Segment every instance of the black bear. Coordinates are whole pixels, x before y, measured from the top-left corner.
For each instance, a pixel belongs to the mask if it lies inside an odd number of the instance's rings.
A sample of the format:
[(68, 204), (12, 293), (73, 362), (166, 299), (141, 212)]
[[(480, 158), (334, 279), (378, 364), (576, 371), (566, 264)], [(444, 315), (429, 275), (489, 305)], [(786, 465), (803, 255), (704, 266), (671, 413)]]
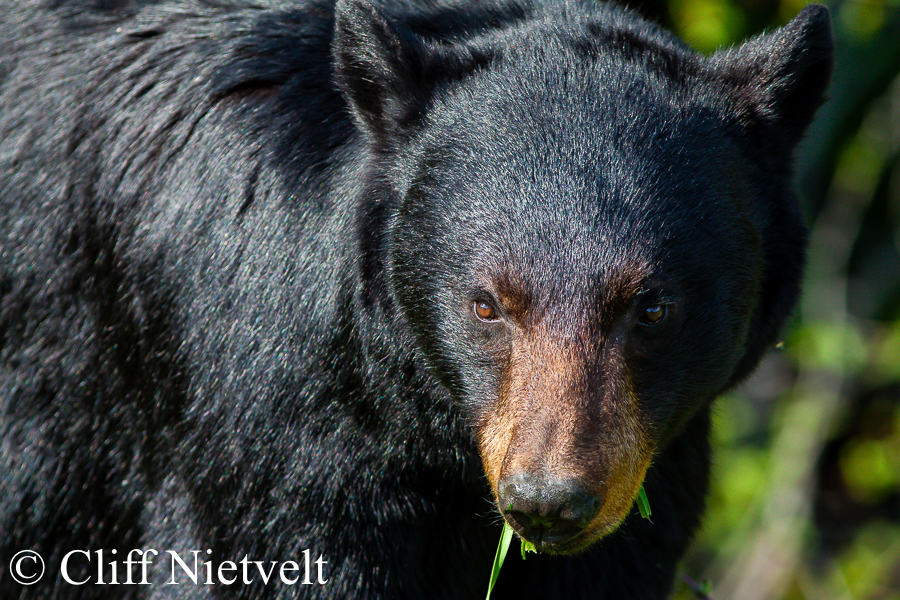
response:
[[(670, 593), (677, 564), (700, 520), (708, 478), (710, 406), (714, 398), (749, 374), (792, 310), (803, 262), (805, 231), (791, 186), (791, 154), (823, 98), (832, 62), (828, 11), (811, 5), (783, 28), (707, 58), (619, 6), (576, 0), (387, 0), (376, 7), (367, 0), (160, 0), (6, 0), (0, 40), (0, 597), (32, 599), (219, 598), (462, 599), (483, 598), (503, 519), (540, 553), (506, 561), (494, 598), (660, 599)], [(633, 503), (643, 483), (653, 512), (652, 522), (639, 517)]]

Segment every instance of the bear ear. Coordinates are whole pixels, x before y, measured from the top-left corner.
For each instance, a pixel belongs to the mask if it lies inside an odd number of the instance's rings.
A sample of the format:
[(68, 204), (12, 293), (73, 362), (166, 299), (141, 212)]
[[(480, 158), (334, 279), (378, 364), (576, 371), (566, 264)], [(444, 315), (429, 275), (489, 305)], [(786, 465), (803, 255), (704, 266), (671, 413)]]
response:
[(339, 0), (335, 8), (335, 28), (332, 48), (336, 79), (355, 116), (364, 129), (381, 139), (412, 121), (423, 101), (422, 61), (426, 51), (423, 43), (405, 28), (393, 25), (373, 6), (366, 0)]
[(781, 131), (789, 152), (800, 139), (811, 121), (816, 110), (824, 100), (833, 65), (833, 42), (828, 8), (820, 5), (808, 5), (795, 18), (782, 28), (751, 40), (736, 48), (721, 52), (711, 57), (719, 73), (735, 97), (740, 120), (749, 127), (773, 125)]

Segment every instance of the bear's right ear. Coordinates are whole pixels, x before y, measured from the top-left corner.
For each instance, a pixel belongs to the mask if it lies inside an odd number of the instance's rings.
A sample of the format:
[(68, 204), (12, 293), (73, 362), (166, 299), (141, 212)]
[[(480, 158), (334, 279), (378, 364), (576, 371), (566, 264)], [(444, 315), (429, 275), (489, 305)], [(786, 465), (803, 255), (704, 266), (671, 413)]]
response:
[(424, 58), (428, 51), (423, 43), (408, 30), (392, 24), (373, 6), (366, 0), (338, 0), (335, 10), (335, 28), (332, 48), (336, 80), (360, 125), (380, 140), (402, 128), (416, 117), (424, 101)]
[(768, 141), (782, 144), (780, 150), (790, 152), (808, 127), (817, 108), (822, 104), (831, 73), (833, 60), (833, 43), (828, 9), (820, 5), (808, 5), (792, 20), (782, 28), (749, 41), (737, 48), (718, 53), (711, 58), (716, 69), (729, 88), (742, 123), (750, 129), (761, 132)]

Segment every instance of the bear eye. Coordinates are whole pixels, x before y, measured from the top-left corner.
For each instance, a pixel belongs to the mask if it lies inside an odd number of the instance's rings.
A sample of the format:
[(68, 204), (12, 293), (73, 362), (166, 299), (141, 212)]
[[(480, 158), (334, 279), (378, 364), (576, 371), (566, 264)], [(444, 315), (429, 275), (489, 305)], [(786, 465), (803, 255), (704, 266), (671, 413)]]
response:
[(641, 324), (652, 326), (658, 325), (663, 322), (667, 314), (667, 310), (665, 306), (661, 305), (653, 305), (646, 308), (640, 318)]
[(485, 322), (494, 322), (498, 320), (497, 312), (492, 305), (485, 301), (476, 301), (474, 304), (473, 309), (478, 319)]

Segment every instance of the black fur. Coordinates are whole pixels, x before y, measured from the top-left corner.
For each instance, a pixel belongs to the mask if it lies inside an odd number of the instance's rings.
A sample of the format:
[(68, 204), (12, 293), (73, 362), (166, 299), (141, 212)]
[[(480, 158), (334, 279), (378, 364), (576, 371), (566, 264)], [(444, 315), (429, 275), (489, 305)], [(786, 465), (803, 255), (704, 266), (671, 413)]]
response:
[[(495, 407), (508, 354), (507, 338), (470, 318), (486, 274), (514, 279), (561, 338), (577, 330), (626, 331), (629, 369), (657, 451), (645, 485), (654, 513), (652, 524), (633, 514), (612, 534), (579, 556), (509, 557), (495, 598), (664, 598), (699, 518), (707, 485), (709, 410), (713, 398), (747, 375), (776, 336), (796, 300), (806, 234), (790, 182), (792, 151), (822, 100), (832, 58), (826, 9), (812, 5), (782, 29), (706, 59), (625, 10), (592, 2), (386, 2), (375, 8), (363, 0), (315, 1), (167, 0), (159, 2), (33, 0), (0, 4), (0, 598), (481, 598), (501, 528), (472, 431)], [(57, 574), (67, 551), (112, 549), (207, 550), (215, 560), (302, 561), (303, 549), (326, 559), (326, 585), (163, 585), (169, 574), (158, 557), (151, 586), (67, 585)], [(22, 587), (6, 571), (12, 555), (26, 548), (41, 553), (48, 573), (36, 586)], [(645, 270), (639, 305), (610, 297), (611, 278), (634, 264)], [(669, 305), (669, 317), (657, 330), (621, 329), (647, 301)], [(95, 577), (96, 564), (71, 560), (71, 576)]]

